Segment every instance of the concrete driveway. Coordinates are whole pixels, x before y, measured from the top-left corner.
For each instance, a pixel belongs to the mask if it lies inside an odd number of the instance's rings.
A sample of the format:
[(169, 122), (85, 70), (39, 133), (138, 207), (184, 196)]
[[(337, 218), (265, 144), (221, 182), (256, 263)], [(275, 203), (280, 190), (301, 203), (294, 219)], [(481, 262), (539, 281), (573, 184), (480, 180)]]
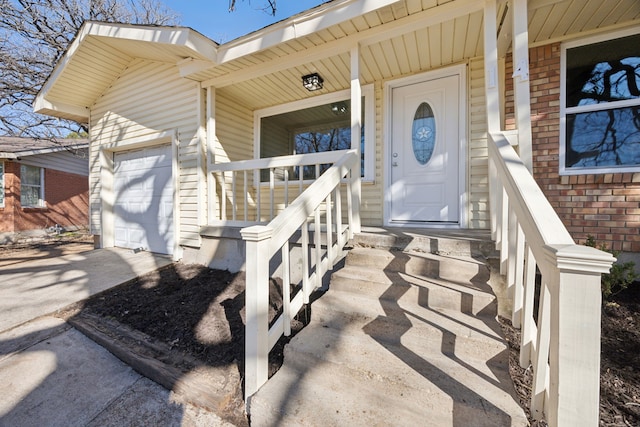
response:
[(178, 396), (140, 375), (107, 351), (52, 314), (58, 310), (104, 290), (171, 263), (170, 257), (123, 249), (114, 248), (87, 251), (73, 250), (53, 256), (35, 252), (22, 251), (15, 254), (3, 254), (0, 264), (0, 396), (0, 426), (178, 426), (218, 426), (227, 425), (214, 414), (181, 402)]

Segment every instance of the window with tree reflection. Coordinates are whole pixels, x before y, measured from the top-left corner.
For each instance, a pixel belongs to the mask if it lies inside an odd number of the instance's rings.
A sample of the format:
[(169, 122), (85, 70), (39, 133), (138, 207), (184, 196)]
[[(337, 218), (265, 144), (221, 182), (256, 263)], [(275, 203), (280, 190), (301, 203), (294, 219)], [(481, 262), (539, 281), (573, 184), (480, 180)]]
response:
[(564, 146), (563, 167), (565, 173), (598, 173), (633, 170), (640, 166), (640, 34), (636, 34), (595, 43), (572, 46), (565, 48), (564, 105)]

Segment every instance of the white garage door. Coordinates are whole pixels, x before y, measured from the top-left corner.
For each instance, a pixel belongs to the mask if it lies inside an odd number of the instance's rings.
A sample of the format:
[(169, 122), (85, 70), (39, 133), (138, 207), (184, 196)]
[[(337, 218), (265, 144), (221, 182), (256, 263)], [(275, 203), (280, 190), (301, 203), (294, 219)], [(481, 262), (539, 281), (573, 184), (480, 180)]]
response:
[(173, 208), (173, 189), (171, 145), (163, 145), (139, 150), (116, 153), (114, 157), (114, 187), (116, 199), (114, 208), (115, 220), (115, 245), (121, 247), (146, 250), (170, 255), (173, 251), (174, 239)]

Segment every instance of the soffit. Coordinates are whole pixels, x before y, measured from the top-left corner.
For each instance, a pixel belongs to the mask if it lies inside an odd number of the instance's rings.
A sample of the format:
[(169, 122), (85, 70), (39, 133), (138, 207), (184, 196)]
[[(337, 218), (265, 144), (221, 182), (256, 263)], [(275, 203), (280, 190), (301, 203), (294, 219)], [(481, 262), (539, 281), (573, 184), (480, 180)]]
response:
[[(469, 1), (405, 0), (302, 38), (294, 40), (264, 51), (228, 62), (195, 76), (199, 80), (213, 83), (222, 82), (218, 90), (249, 108), (258, 109), (348, 88), (350, 84), (350, 46), (355, 45), (349, 40), (357, 40), (360, 45), (360, 62), (361, 82), (365, 84), (376, 81), (382, 81), (460, 62), (483, 54), (483, 10), (479, 10), (415, 29), (416, 17), (426, 17), (460, 5), (477, 4)], [(559, 41), (618, 27), (624, 27), (640, 23), (640, 0), (530, 0), (528, 4), (530, 44), (542, 44)], [(325, 80), (323, 90), (310, 93), (301, 87), (300, 76), (317, 71)], [(385, 31), (385, 24), (398, 26), (395, 30), (378, 41), (377, 33)], [(506, 2), (501, 2), (498, 9), (498, 22), (505, 22)], [(279, 69), (277, 65), (296, 57), (295, 66)], [(262, 75), (242, 77), (249, 69), (262, 70)], [(404, 21), (409, 22), (410, 31), (403, 30), (399, 24)]]

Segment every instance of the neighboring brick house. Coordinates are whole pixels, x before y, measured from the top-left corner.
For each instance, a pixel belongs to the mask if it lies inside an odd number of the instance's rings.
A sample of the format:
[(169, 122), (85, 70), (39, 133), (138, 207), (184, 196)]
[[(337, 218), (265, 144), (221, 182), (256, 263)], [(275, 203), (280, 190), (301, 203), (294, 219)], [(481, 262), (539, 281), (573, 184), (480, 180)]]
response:
[(88, 227), (88, 143), (84, 140), (60, 140), (56, 141), (9, 137), (0, 137), (0, 214), (0, 233), (8, 234), (34, 230), (46, 230), (58, 227), (65, 229), (79, 229)]
[[(530, 48), (530, 85), (533, 151), (533, 173), (536, 180), (575, 240), (583, 244), (590, 235), (600, 244), (606, 244), (608, 248), (623, 252), (623, 257), (640, 254), (640, 173), (637, 168), (640, 152), (637, 120), (615, 115), (639, 108), (636, 102), (624, 98), (637, 98), (635, 82), (630, 78), (629, 88), (617, 88), (617, 94), (602, 94), (608, 86), (589, 79), (581, 79), (581, 75), (572, 75), (571, 61), (580, 62), (573, 69), (584, 68), (587, 61), (604, 67), (603, 76), (611, 75), (608, 63), (632, 64), (637, 70), (639, 55), (630, 54), (626, 44), (637, 43), (639, 36), (634, 32), (630, 37), (625, 33), (580, 39), (565, 43), (554, 43)], [(591, 114), (591, 126), (579, 136), (581, 141), (589, 139), (590, 147), (577, 154), (572, 147), (565, 148), (568, 131), (563, 131), (562, 123)], [(513, 90), (512, 79), (506, 79), (506, 96), (507, 104), (505, 114), (506, 128), (514, 128)], [(605, 149), (622, 152), (622, 145), (629, 147), (615, 161), (602, 155)], [(506, 76), (513, 74), (512, 62), (509, 55), (506, 59)], [(574, 58), (567, 59), (567, 50), (575, 49)], [(580, 49), (591, 52), (588, 61)], [(587, 84), (594, 86), (588, 90), (584, 88)], [(606, 148), (611, 146), (616, 142), (618, 147)], [(570, 85), (578, 86), (573, 88), (564, 87)], [(563, 84), (562, 75), (567, 76)], [(621, 67), (621, 74), (627, 72)], [(574, 151), (572, 159), (569, 150)], [(587, 132), (592, 136), (586, 139)], [(625, 90), (631, 93), (624, 95)]]

